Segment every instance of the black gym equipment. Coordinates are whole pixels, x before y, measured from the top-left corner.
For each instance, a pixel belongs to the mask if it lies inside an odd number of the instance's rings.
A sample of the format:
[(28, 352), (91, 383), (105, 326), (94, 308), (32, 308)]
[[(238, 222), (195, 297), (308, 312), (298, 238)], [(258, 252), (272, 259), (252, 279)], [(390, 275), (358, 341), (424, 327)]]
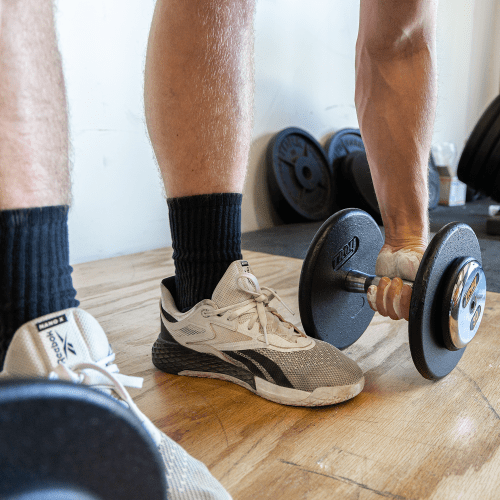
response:
[[(423, 377), (432, 380), (440, 379), (452, 371), (462, 356), (465, 348), (477, 332), (483, 315), (486, 296), (486, 279), (481, 266), (481, 252), (476, 236), (470, 227), (462, 223), (450, 223), (440, 230), (431, 241), (423, 257), (414, 282), (407, 282), (412, 288), (409, 323), (409, 341), (411, 354), (416, 367)], [(371, 284), (377, 285), (381, 278), (373, 275), (378, 254), (383, 244), (383, 239), (379, 227), (370, 215), (358, 209), (344, 209), (332, 216), (320, 227), (309, 248), (301, 272), (299, 288), (299, 305), (302, 323), (307, 334), (343, 349), (355, 342), (367, 328), (374, 314), (367, 301), (366, 292)]]
[(335, 199), (337, 209), (351, 207), (357, 207), (367, 212), (376, 220), (378, 224), (382, 225), (382, 220), (363, 143), (359, 129), (345, 128), (332, 135), (327, 142), (326, 149), (328, 160), (331, 168), (333, 181), (335, 188)]
[(291, 127), (283, 130), (276, 135), (269, 143), (266, 156), (268, 184), (273, 204), (279, 216), (287, 223), (325, 220), (333, 211), (333, 200), (330, 169), (323, 148), (310, 134), (298, 128)]
[(500, 198), (500, 96), (497, 96), (486, 109), (474, 128), (467, 141), (458, 164), (457, 175), (460, 180), (469, 186), (499, 201)]
[(17, 380), (0, 383), (0, 498), (6, 500), (53, 500), (57, 498), (68, 500), (135, 500), (139, 499), (160, 500), (166, 499), (166, 489), (164, 465), (157, 449), (138, 419), (126, 408), (111, 397), (81, 385), (41, 380)]
[[(359, 129), (351, 129), (347, 128), (339, 131), (332, 135), (326, 145), (327, 156), (330, 164), (337, 194), (336, 198), (338, 208), (344, 208), (355, 206), (367, 212), (380, 224), (382, 223), (380, 211), (364, 146)], [(429, 201), (429, 209), (433, 209), (438, 205), (440, 194), (440, 181), (437, 169), (431, 153), (429, 158), (428, 173)]]

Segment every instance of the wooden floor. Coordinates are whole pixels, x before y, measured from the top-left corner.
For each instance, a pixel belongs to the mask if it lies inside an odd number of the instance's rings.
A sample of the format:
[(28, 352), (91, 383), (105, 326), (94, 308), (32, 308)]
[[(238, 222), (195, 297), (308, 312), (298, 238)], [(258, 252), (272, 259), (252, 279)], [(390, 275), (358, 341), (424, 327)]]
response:
[[(161, 278), (174, 273), (170, 249), (165, 249), (75, 266), (74, 279), (82, 307), (94, 315), (107, 332), (117, 354), (117, 362), (123, 373), (145, 377), (144, 389), (130, 391), (138, 405), (153, 422), (197, 458), (205, 463), (236, 500), (277, 499), (482, 499), (500, 499), (500, 326), (500, 294), (488, 293), (485, 315), (478, 334), (469, 346), (457, 368), (439, 383), (423, 379), (412, 364), (408, 344), (406, 323), (383, 319), (377, 314), (363, 337), (346, 352), (362, 366), (366, 376), (366, 389), (352, 401), (325, 408), (298, 408), (282, 406), (265, 400), (236, 385), (222, 381), (174, 376), (157, 371), (151, 363), (151, 347), (159, 331), (159, 283)], [(274, 287), (283, 299), (298, 312), (297, 292), (301, 260), (247, 252), (243, 255), (250, 263), (261, 284)], [(298, 324), (298, 317), (293, 318), (283, 309), (282, 314)]]

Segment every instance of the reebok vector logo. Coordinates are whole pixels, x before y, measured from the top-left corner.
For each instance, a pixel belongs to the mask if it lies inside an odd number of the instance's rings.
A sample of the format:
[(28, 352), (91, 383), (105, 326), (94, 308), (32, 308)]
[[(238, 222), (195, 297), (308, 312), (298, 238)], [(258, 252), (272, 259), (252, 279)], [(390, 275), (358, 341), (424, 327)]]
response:
[(57, 359), (58, 363), (66, 363), (68, 357), (70, 353), (76, 356), (76, 351), (73, 345), (68, 341), (67, 334), (63, 337), (58, 333), (51, 330), (46, 333), (46, 337), (50, 343), (50, 346), (54, 353)]

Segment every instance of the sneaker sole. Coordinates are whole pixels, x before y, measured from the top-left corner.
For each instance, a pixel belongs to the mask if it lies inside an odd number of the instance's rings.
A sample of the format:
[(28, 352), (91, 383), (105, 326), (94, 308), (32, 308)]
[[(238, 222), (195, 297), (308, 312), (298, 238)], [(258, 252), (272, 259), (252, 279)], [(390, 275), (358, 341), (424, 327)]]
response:
[(311, 392), (279, 386), (254, 375), (248, 371), (223, 360), (213, 355), (192, 350), (181, 345), (172, 343), (159, 338), (153, 346), (152, 353), (153, 364), (162, 371), (170, 374), (196, 377), (217, 379), (232, 382), (268, 400), (285, 405), (310, 407), (337, 404), (349, 400), (356, 396), (364, 389), (364, 377), (354, 384), (335, 387), (320, 387)]

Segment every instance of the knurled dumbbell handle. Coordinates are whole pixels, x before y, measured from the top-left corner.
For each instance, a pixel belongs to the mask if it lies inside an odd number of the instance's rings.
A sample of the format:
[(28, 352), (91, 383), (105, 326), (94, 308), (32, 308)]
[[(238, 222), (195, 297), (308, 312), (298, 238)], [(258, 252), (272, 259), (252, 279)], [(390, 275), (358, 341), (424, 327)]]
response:
[[(379, 283), (383, 276), (377, 276), (366, 274), (362, 272), (354, 270), (349, 270), (345, 278), (343, 287), (346, 291), (356, 293), (367, 293), (369, 287), (372, 285), (378, 286)], [(403, 280), (403, 284), (413, 287), (413, 281)]]

